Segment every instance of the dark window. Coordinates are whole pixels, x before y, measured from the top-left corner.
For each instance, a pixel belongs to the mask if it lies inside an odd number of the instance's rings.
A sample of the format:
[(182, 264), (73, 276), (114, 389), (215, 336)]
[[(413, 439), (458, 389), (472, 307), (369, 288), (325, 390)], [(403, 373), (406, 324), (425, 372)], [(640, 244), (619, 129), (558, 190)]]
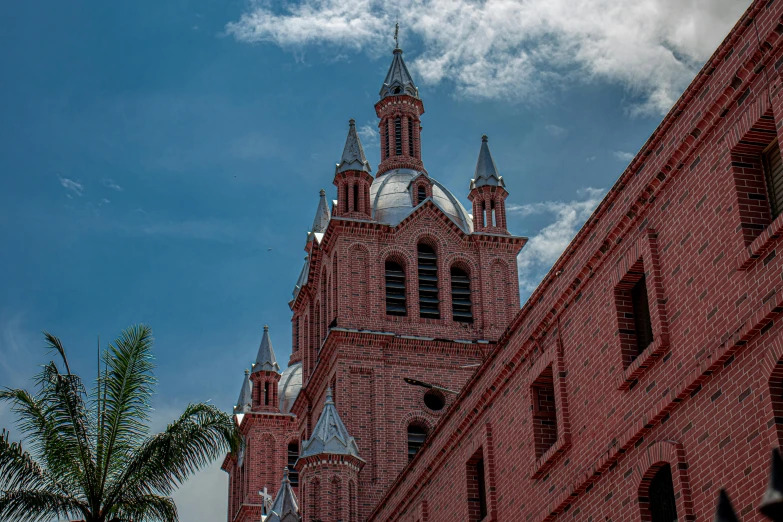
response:
[(456, 267), (451, 267), (451, 274), (452, 310), (453, 319), (460, 322), (473, 323), (471, 294), (470, 287), (470, 278), (466, 272)]
[(417, 193), (417, 200), (416, 205), (421, 204), (426, 198), (426, 190), (425, 186), (422, 184), (418, 186)]
[(418, 266), (419, 300), (420, 316), (426, 318), (432, 318), (436, 319), (440, 318), (438, 292), (438, 281), (437, 258), (434, 250), (428, 245), (422, 243), (418, 245)]
[(650, 511), (652, 522), (668, 522), (677, 521), (676, 502), (670, 464), (666, 464), (659, 469), (650, 483), (648, 491), (648, 504)]
[(766, 180), (772, 220), (783, 212), (783, 158), (781, 158), (780, 147), (776, 140), (763, 153), (763, 166)]
[(444, 394), (437, 390), (430, 390), (426, 392), (423, 398), (425, 405), (430, 409), (434, 411), (438, 411), (442, 410), (445, 405), (445, 399)]
[(491, 209), (491, 225), (493, 226), (497, 226), (496, 220), (495, 203), (494, 199), (490, 201)]
[(386, 302), (386, 314), (391, 315), (404, 316), (407, 314), (406, 305), (405, 273), (402, 267), (397, 263), (393, 261), (387, 260), (385, 264)]
[(414, 150), (414, 129), (415, 121), (412, 119), (408, 119), (408, 132), (409, 150), (409, 154), (411, 157), (415, 157)]
[(467, 463), (466, 469), (467, 475), (468, 520), (471, 522), (480, 522), (486, 517), (488, 512), (487, 508), (485, 467), (482, 449), (479, 449)]
[(390, 154), (389, 134), (388, 129), (388, 125), (384, 124), (383, 134), (384, 148), (385, 154), (384, 158), (388, 158)]
[(652, 329), (645, 275), (642, 275), (641, 279), (637, 282), (631, 290), (631, 297), (633, 309), (637, 351), (637, 356), (643, 352), (653, 341)]
[(287, 465), (289, 472), (289, 479), (293, 487), (297, 487), (299, 478), (298, 473), (294, 466), (299, 456), (299, 446), (298, 442), (293, 442), (288, 444), (288, 452)]
[(357, 183), (353, 185), (353, 208), (352, 210), (356, 211), (360, 208), (359, 205), (359, 187), (358, 183)]
[(531, 387), (533, 404), (532, 405), (533, 415), (534, 441), (536, 458), (542, 457), (557, 440), (557, 425), (554, 383), (552, 366), (548, 366), (533, 383)]
[(409, 425), (407, 432), (408, 436), (408, 461), (412, 460), (415, 455), (421, 448), (427, 436), (427, 432), (425, 428), (417, 425)]
[(269, 382), (265, 382), (264, 389), (264, 404), (268, 406), (270, 402), (270, 391)]
[(399, 117), (395, 119), (394, 123), (395, 131), (395, 155), (402, 155), (402, 137), (401, 120)]

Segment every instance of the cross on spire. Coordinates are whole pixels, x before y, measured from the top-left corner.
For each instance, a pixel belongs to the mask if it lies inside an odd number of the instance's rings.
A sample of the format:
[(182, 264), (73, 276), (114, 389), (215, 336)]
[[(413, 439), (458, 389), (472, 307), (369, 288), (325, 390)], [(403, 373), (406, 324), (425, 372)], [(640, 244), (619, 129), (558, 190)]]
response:
[(262, 497), (263, 513), (265, 515), (269, 515), (268, 511), (272, 504), (272, 496), (268, 492), (266, 487), (265, 487), (257, 493)]

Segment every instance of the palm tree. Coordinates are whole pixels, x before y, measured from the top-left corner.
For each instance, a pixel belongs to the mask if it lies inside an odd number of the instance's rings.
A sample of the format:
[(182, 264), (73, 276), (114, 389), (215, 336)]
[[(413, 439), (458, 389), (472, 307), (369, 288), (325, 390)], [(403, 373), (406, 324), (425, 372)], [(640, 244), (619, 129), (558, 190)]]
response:
[(0, 389), (0, 400), (9, 402), (30, 452), (25, 451), (20, 443), (12, 442), (5, 428), (0, 436), (0, 520), (34, 522), (65, 518), (96, 522), (178, 521), (178, 514), (171, 493), (191, 475), (227, 451), (237, 451), (240, 441), (232, 418), (214, 406), (202, 403), (189, 405), (181, 416), (166, 427), (162, 433), (151, 435), (147, 424), (155, 379), (152, 375), (152, 337), (150, 328), (144, 325), (127, 328), (102, 354), (103, 369), (89, 395), (79, 376), (72, 374), (60, 339), (44, 332), (48, 346), (59, 354), (64, 372), (52, 360), (35, 378), (36, 395), (20, 389)]

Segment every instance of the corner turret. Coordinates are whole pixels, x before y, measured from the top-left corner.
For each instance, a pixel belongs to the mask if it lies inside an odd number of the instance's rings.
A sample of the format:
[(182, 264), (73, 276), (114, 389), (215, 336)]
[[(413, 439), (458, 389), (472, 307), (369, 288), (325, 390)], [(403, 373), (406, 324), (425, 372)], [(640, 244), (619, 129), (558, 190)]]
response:
[(473, 205), (473, 225), (474, 232), (485, 232), (503, 234), (508, 234), (505, 210), (505, 200), (508, 195), (503, 178), (499, 173), (489, 149), (487, 136), (483, 134), (481, 146), (473, 178), (470, 182), (470, 190), (468, 196)]
[(370, 219), (372, 215), (370, 201), (370, 187), (373, 181), (370, 165), (365, 156), (355, 125), (355, 120), (350, 118), (348, 133), (340, 162), (336, 165), (333, 183), (337, 186), (338, 194), (337, 204), (334, 210), (335, 216), (363, 219)]

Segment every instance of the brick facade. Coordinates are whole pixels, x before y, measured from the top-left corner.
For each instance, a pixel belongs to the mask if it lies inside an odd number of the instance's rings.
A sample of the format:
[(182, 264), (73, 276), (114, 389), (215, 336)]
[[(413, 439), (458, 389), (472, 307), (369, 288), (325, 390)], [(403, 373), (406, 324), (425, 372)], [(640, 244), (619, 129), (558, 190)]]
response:
[[(352, 189), (338, 190), (337, 208), (324, 231), (308, 240), (304, 282), (292, 299), (293, 351), (290, 363), (302, 362), (303, 386), (289, 415), (258, 411), (245, 414), (240, 427), (250, 438), (244, 471), (230, 454), (223, 466), (231, 474), (229, 522), (259, 519), (252, 490), (276, 490), (286, 461), (281, 457), (289, 440), (307, 440), (321, 415), (329, 388), (342, 421), (358, 446), (360, 465), (337, 457), (299, 459), (307, 483), (298, 489), (303, 520), (432, 522), (462, 520), (491, 521), (658, 521), (667, 508), (680, 520), (712, 520), (719, 487), (727, 488), (742, 521), (761, 520), (755, 509), (767, 483), (767, 454), (783, 440), (783, 344), (778, 316), (783, 310), (783, 259), (777, 255), (783, 222), (771, 206), (765, 154), (780, 152), (778, 132), (783, 125), (783, 83), (783, 3), (758, 0), (747, 11), (613, 187), (526, 304), (520, 309), (515, 258), (526, 240), (507, 233), (503, 184), (473, 186), (470, 193), (474, 208), (470, 231), (435, 205), (433, 182), (425, 170), (410, 180), (411, 212), (395, 225), (374, 221), (365, 188), (421, 157), (418, 132), (411, 148), (405, 126), (401, 158), (383, 148), (383, 171), (376, 179), (366, 172), (337, 173), (338, 188), (361, 178), (361, 205), (351, 203)], [(383, 98), (376, 107), (383, 119), (381, 139), (395, 131), (393, 120), (399, 112), (417, 123), (424, 109), (417, 90)], [(439, 318), (420, 317), (421, 243), (434, 255)], [(405, 316), (387, 313), (387, 260), (404, 272)], [(453, 273), (469, 278), (472, 321), (458, 321), (452, 311)], [(406, 377), (460, 393), (454, 394), (408, 385)], [(445, 407), (433, 410), (426, 394), (437, 392)], [(419, 450), (408, 432), (429, 434)], [(497, 212), (495, 218), (477, 217), (477, 210)]]
[[(374, 521), (432, 522), (475, 519), (475, 480), (469, 466), (478, 451), (484, 454), (487, 520), (524, 521), (564, 520), (621, 521), (654, 520), (661, 503), (656, 478), (659, 472), (670, 474), (671, 495), (678, 520), (713, 520), (719, 487), (726, 488), (742, 521), (763, 520), (755, 509), (767, 486), (769, 449), (781, 445), (783, 343), (778, 316), (783, 310), (783, 261), (778, 254), (783, 217), (771, 215), (761, 156), (778, 139), (783, 120), (783, 94), (779, 69), (783, 63), (783, 3), (763, 0), (750, 7), (626, 170), (506, 331), (475, 376), (467, 384), (409, 466), (399, 476), (369, 517)], [(632, 290), (639, 283), (645, 285), (646, 295)]]

